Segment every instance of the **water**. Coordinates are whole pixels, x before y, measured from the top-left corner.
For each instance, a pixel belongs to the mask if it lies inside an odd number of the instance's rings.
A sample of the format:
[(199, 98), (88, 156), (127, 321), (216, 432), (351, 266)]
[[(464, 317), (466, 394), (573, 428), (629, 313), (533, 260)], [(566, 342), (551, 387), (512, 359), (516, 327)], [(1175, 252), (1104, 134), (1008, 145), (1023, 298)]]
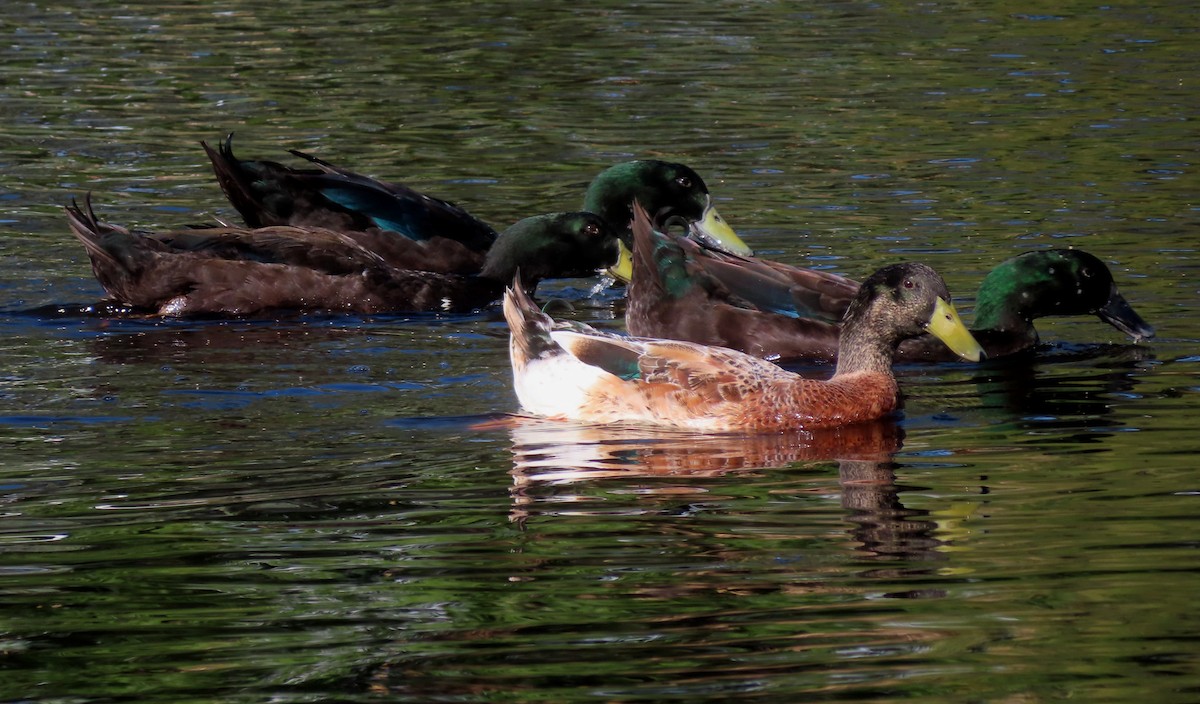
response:
[[(597, 4), (564, 10), (499, 3), (312, 3), (168, 5), (66, 2), (6, 7), (0, 78), (0, 253), (0, 700), (39, 702), (565, 701), (1186, 702), (1200, 701), (1195, 404), (1200, 356), (1196, 276), (1195, 9), (1182, 1), (1133, 6), (1065, 2), (1044, 13), (986, 3)], [(292, 147), (450, 199), (501, 226), (532, 213), (579, 207), (585, 182), (615, 160), (656, 155), (688, 162), (705, 175), (726, 216), (763, 255), (858, 276), (899, 258), (920, 258), (943, 272), (968, 318), (974, 287), (992, 265), (1024, 249), (1076, 245), (1104, 258), (1128, 298), (1160, 334), (1135, 347), (1095, 319), (1039, 322), (1047, 348), (1035, 361), (900, 368), (907, 406), (903, 417), (842, 433), (697, 437), (502, 420), (515, 407), (498, 312), (459, 317), (409, 316), (169, 323), (25, 312), (38, 306), (93, 302), (100, 294), (60, 206), (89, 190), (103, 219), (150, 229), (232, 217), (196, 144), (234, 131), (239, 154), (284, 159)], [(553, 285), (582, 321), (620, 328), (619, 291), (588, 298), (591, 281)]]

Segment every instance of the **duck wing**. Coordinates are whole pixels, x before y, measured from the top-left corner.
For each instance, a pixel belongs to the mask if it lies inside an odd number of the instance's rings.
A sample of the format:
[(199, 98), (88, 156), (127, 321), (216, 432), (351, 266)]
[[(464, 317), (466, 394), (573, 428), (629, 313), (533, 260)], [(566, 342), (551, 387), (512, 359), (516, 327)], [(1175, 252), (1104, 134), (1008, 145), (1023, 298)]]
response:
[[(499, 236), (492, 227), (451, 202), (431, 197), (401, 184), (382, 181), (341, 168), (302, 152), (292, 153), (318, 166), (310, 169), (289, 167), (269, 160), (241, 160), (232, 153), (231, 135), (215, 149), (201, 141), (224, 194), (250, 227), (281, 225), (312, 226), (359, 234), (359, 242), (401, 268), (467, 273), (477, 272), (489, 247)], [(422, 244), (420, 248), (407, 247), (409, 242)]]
[[(655, 231), (643, 209), (635, 207), (633, 276), (629, 285), (626, 318), (627, 330), (638, 336), (675, 339), (736, 349), (758, 357), (823, 361), (836, 359), (839, 333), (837, 324), (826, 320), (800, 317), (791, 312), (794, 293), (786, 272), (748, 260), (726, 255), (714, 256), (691, 241)], [(824, 274), (837, 286), (839, 277)], [(743, 260), (753, 265), (740, 265)]]

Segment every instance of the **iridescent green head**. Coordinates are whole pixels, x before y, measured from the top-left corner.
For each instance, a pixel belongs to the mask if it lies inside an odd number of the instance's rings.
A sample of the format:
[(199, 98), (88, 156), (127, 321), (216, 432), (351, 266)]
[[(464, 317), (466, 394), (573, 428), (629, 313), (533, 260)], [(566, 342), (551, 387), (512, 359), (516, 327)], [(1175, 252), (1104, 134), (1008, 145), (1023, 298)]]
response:
[(592, 276), (600, 270), (615, 264), (618, 256), (618, 240), (611, 227), (596, 214), (585, 212), (571, 212), (542, 215), (524, 219), (503, 231), (489, 251), (481, 275), (498, 281), (509, 282), (518, 270), (527, 287), (531, 287), (542, 279)]
[(977, 295), (974, 330), (1000, 330), (1032, 333), (1032, 319), (1054, 315), (1077, 315), (1094, 314), (1136, 340), (1153, 337), (1155, 331), (1132, 308), (1118, 290), (1107, 266), (1095, 256), (1078, 249), (1056, 249), (1023, 253), (1002, 263), (990, 272), (981, 285)]
[(691, 237), (714, 249), (743, 256), (753, 253), (717, 212), (705, 182), (695, 171), (686, 165), (655, 160), (628, 161), (611, 167), (593, 179), (585, 195), (584, 209), (599, 215), (612, 225), (625, 247), (632, 248), (632, 204), (636, 201), (646, 209), (655, 228), (663, 230), (673, 225), (686, 226)]

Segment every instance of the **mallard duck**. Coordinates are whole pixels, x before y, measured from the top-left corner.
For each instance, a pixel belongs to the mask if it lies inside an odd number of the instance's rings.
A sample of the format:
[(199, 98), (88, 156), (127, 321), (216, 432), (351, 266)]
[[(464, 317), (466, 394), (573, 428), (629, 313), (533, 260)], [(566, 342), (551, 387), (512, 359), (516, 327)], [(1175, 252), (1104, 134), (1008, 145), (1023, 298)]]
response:
[[(497, 233), (493, 228), (455, 204), (428, 196), (403, 185), (376, 180), (295, 150), (290, 153), (313, 164), (317, 168), (294, 168), (272, 161), (239, 159), (232, 154), (231, 135), (216, 150), (202, 142), (222, 190), (248, 226), (313, 225), (343, 232), (400, 268), (452, 273), (477, 273)], [(632, 245), (630, 204), (637, 199), (651, 212), (658, 227), (677, 222), (688, 226), (692, 235), (712, 249), (748, 256), (752, 251), (718, 214), (704, 180), (687, 165), (651, 160), (621, 163), (600, 173), (587, 188), (583, 210), (601, 215), (623, 242), (622, 258), (612, 273), (628, 280), (628, 247)]]
[(88, 251), (94, 273), (110, 298), (143, 311), (164, 316), (250, 316), (278, 310), (351, 312), (361, 314), (412, 311), (465, 312), (494, 302), (519, 269), (521, 281), (533, 288), (541, 278), (589, 276), (616, 260), (617, 239), (600, 216), (585, 212), (544, 215), (522, 220), (497, 237), (478, 275), (461, 275), (399, 269), (344, 233), (317, 227), (277, 226), (252, 229), (227, 227), (190, 229), (153, 233), (134, 233), (125, 228), (99, 222), (88, 198), (83, 209), (74, 203), (66, 208), (70, 229)]
[[(738, 257), (708, 251), (693, 242), (658, 232), (644, 222), (635, 228), (633, 276), (628, 288), (627, 329), (634, 335), (664, 337), (729, 347), (772, 360), (833, 361), (838, 355), (840, 322), (860, 284), (842, 276), (751, 257)], [(1023, 253), (1000, 264), (982, 281), (977, 298), (974, 334), (990, 359), (1030, 349), (1039, 341), (1032, 320), (1044, 316), (1094, 314), (1136, 340), (1152, 337), (1155, 331), (1135, 312), (1118, 290), (1107, 267), (1095, 256), (1072, 248)], [(955, 359), (941, 342), (927, 335), (902, 342), (895, 358), (907, 361), (941, 361)]]
[[(977, 292), (972, 331), (991, 359), (1031, 350), (1040, 342), (1033, 322), (1037, 317), (1094, 315), (1130, 337), (1135, 343), (1155, 337), (1155, 329), (1142, 319), (1120, 292), (1107, 266), (1094, 255), (1080, 249), (1051, 249), (1023, 253), (1002, 262), (985, 277)], [(903, 343), (899, 355), (901, 359), (932, 361), (947, 359), (931, 341), (922, 337)]]
[(930, 331), (958, 354), (977, 361), (983, 352), (956, 314), (943, 281), (931, 268), (916, 262), (887, 266), (866, 279), (844, 318), (837, 368), (829, 380), (806, 379), (759, 358), (735, 350), (671, 340), (617, 336), (561, 327), (539, 310), (518, 283), (505, 292), (503, 310), (510, 329), (510, 352), (516, 393), (523, 409), (535, 415), (586, 422), (648, 424), (706, 431), (776, 431), (841, 426), (883, 417), (898, 406), (898, 386), (891, 370), (893, 353), (901, 340)]

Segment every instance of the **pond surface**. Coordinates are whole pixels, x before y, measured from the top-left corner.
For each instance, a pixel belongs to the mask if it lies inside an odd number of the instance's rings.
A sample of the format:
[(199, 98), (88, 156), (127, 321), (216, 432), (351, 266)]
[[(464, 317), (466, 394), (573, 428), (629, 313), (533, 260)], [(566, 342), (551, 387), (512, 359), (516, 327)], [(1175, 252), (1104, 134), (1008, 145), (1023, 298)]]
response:
[[(25, 702), (606, 701), (1200, 702), (1200, 435), (1197, 129), (1200, 16), (1192, 3), (1095, 4), (1068, 0), (1049, 9), (980, 2), (597, 3), (560, 10), (510, 3), (128, 3), (68, 1), (6, 4), (0, 60), (0, 450), (0, 700)], [(943, 273), (968, 321), (976, 284), (994, 264), (1022, 250), (1072, 245), (1099, 255), (1158, 338), (1135, 346), (1094, 318), (1041, 321), (1044, 347), (1035, 359), (898, 368), (908, 407), (902, 416), (845, 433), (695, 437), (502, 419), (515, 408), (500, 314), (187, 322), (108, 319), (42, 309), (96, 301), (101, 292), (60, 208), (88, 190), (102, 219), (152, 229), (232, 217), (197, 143), (233, 132), (239, 155), (287, 160), (290, 147), (457, 202), (501, 227), (527, 214), (577, 208), (589, 178), (617, 160), (656, 156), (687, 162), (705, 175), (727, 218), (762, 255), (860, 277), (895, 259), (922, 259)], [(620, 330), (621, 293), (579, 279), (544, 291), (572, 302), (576, 318)]]

